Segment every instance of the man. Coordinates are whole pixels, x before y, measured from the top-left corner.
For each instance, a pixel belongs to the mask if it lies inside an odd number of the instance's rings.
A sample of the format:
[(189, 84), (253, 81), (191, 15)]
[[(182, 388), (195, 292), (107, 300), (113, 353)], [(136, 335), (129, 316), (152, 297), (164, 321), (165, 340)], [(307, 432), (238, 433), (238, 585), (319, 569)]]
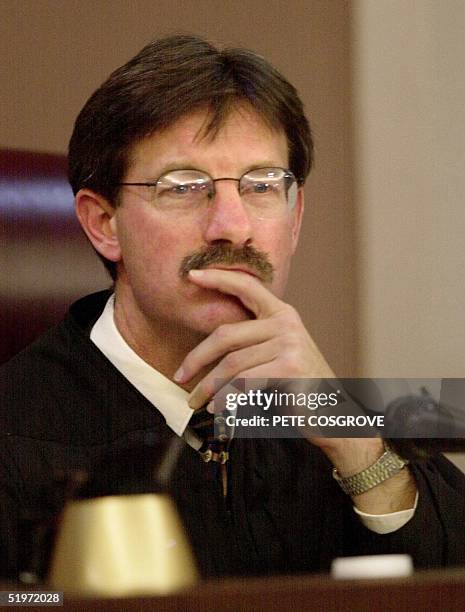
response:
[[(261, 57), (245, 50), (218, 50), (199, 38), (183, 36), (153, 42), (111, 76), (90, 98), (77, 119), (69, 150), (70, 181), (76, 196), (76, 211), (84, 231), (114, 278), (114, 292), (89, 296), (73, 305), (66, 320), (2, 369), (2, 440), (0, 484), (4, 498), (0, 518), (0, 541), (5, 575), (15, 575), (23, 567), (20, 519), (32, 516), (37, 522), (51, 513), (47, 505), (54, 474), (83, 470), (95, 475), (108, 453), (149, 446), (156, 454), (173, 435), (184, 436), (186, 445), (170, 484), (204, 576), (326, 570), (334, 556), (368, 552), (410, 552), (419, 567), (459, 562), (463, 555), (463, 478), (443, 459), (408, 466), (377, 438), (357, 439), (233, 440), (226, 454), (206, 449), (190, 422), (193, 412), (211, 403), (216, 379), (255, 378), (330, 378), (334, 375), (293, 308), (282, 300), (292, 257), (298, 241), (304, 203), (303, 185), (312, 163), (312, 143), (308, 124), (294, 88)], [(140, 476), (140, 465), (123, 461), (112, 468)], [(333, 466), (341, 487), (332, 477)]]

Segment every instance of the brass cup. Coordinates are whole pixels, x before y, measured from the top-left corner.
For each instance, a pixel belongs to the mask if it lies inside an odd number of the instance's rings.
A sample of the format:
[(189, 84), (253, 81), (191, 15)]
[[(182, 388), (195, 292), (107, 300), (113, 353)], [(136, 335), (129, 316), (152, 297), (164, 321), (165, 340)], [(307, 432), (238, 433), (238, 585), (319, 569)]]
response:
[(111, 496), (71, 502), (65, 508), (53, 553), (48, 582), (52, 588), (81, 595), (111, 597), (168, 594), (197, 583), (199, 577), (190, 547), (176, 509), (171, 499), (166, 494), (143, 494), (139, 495)]

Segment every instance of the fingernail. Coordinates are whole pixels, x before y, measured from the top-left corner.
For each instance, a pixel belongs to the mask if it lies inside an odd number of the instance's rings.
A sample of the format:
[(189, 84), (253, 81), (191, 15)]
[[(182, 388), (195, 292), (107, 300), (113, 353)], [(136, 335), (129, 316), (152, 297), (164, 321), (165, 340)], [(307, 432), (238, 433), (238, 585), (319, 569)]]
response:
[(176, 372), (173, 377), (173, 379), (177, 382), (181, 382), (184, 376), (184, 371), (182, 367), (182, 365)]
[(206, 409), (208, 413), (214, 414), (215, 412), (214, 402), (212, 401), (207, 405)]
[(200, 278), (203, 274), (203, 270), (193, 269), (189, 271), (189, 275), (191, 276)]

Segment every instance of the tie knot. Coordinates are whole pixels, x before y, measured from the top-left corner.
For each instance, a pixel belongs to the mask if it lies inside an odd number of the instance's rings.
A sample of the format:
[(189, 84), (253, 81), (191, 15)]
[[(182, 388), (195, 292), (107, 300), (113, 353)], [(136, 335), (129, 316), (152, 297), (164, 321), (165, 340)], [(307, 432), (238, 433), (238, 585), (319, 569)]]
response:
[(204, 408), (194, 412), (189, 422), (190, 429), (201, 439), (202, 444), (199, 450), (203, 460), (207, 462), (212, 461), (224, 463), (228, 460), (228, 453), (226, 450), (227, 438), (224, 436), (215, 437), (215, 415), (211, 414)]

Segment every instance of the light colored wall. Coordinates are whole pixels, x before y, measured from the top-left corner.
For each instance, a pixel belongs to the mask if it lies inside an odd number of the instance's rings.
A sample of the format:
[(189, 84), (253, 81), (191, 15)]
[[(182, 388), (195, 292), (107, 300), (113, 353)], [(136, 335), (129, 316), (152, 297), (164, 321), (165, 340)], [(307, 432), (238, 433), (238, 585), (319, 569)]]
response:
[(359, 373), (366, 376), (407, 377), (463, 377), (465, 373), (465, 96), (465, 3), (461, 0), (356, 0), (353, 5), (354, 80), (354, 138), (355, 142), (359, 296), (358, 303)]
[(355, 310), (355, 286), (352, 185), (350, 162), (349, 98), (350, 60), (348, 4), (339, 0), (295, 0), (288, 2), (277, 0), (236, 0), (232, 2), (204, 0), (0, 0), (0, 50), (2, 77), (0, 92), (0, 146), (65, 152), (74, 118), (89, 95), (115, 67), (127, 60), (152, 38), (174, 32), (199, 33), (215, 40), (252, 48), (268, 57), (300, 90), (312, 122), (317, 144), (316, 168), (307, 188), (308, 209), (305, 217), (301, 244), (289, 288), (289, 300), (296, 305), (304, 320), (339, 375), (350, 375), (354, 368)]
[[(465, 351), (464, 231), (465, 225), (465, 107), (464, 58), (465, 4), (460, 0), (352, 0), (320, 0), (284, 2), (273, 0), (240, 0), (220, 5), (217, 1), (119, 0), (0, 0), (0, 53), (2, 64), (0, 146), (65, 151), (73, 120), (87, 97), (114, 67), (126, 60), (151, 38), (176, 31), (195, 32), (217, 40), (251, 47), (267, 56), (293, 81), (301, 92), (312, 121), (317, 145), (317, 164), (307, 190), (308, 207), (301, 244), (289, 289), (289, 298), (300, 310), (306, 323), (339, 375), (355, 373), (380, 376), (463, 376)], [(356, 212), (354, 216), (352, 151), (355, 158)]]

